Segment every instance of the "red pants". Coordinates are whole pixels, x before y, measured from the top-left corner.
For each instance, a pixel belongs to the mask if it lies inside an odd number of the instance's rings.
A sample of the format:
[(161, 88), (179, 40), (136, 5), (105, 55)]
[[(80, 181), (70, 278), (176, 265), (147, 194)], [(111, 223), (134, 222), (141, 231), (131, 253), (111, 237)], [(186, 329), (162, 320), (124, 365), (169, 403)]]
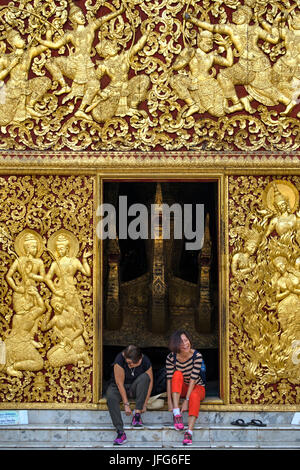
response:
[[(191, 393), (189, 400), (189, 416), (193, 416), (198, 417), (199, 412), (200, 408), (200, 403), (205, 397), (205, 387), (201, 385), (195, 385)], [(180, 397), (185, 397), (188, 389), (188, 385), (184, 383), (184, 379), (183, 374), (179, 371), (175, 371), (172, 378), (172, 393), (180, 393)]]

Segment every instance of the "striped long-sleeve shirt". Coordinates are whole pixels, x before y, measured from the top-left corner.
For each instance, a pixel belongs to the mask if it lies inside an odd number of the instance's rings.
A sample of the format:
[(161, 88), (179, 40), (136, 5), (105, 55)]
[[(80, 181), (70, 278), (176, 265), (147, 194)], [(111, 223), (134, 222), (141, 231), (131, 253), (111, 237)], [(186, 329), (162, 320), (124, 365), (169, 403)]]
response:
[(169, 354), (166, 359), (166, 368), (167, 380), (171, 380), (175, 370), (181, 371), (183, 375), (185, 384), (189, 384), (190, 379), (195, 380), (195, 385), (201, 385), (206, 386), (201, 378), (200, 373), (201, 365), (203, 360), (201, 352), (196, 351), (196, 354), (194, 354), (194, 360), (193, 357), (181, 363), (173, 352)]

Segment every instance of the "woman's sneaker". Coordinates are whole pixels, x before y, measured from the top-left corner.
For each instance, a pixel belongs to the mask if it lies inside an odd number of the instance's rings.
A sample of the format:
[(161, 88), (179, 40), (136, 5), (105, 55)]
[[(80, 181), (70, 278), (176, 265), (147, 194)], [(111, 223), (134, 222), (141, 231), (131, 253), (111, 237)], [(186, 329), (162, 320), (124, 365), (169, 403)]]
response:
[(122, 445), (126, 443), (127, 441), (126, 435), (125, 432), (118, 432), (117, 438), (115, 439), (113, 444), (116, 445)]
[(138, 428), (142, 428), (144, 427), (141, 417), (139, 413), (135, 413), (132, 419), (132, 426)]
[(173, 416), (174, 424), (174, 426), (175, 430), (180, 431), (184, 430), (184, 426), (181, 413), (177, 415)]
[(184, 435), (183, 444), (184, 445), (192, 445), (192, 436), (187, 430)]

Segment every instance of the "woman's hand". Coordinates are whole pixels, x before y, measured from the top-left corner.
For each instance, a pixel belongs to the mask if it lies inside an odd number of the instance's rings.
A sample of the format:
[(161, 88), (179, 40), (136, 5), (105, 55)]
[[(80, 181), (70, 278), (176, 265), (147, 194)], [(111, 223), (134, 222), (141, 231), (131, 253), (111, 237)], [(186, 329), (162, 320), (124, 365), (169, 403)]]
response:
[(141, 409), (141, 413), (145, 413), (147, 410), (147, 404), (145, 403), (142, 410)]
[(188, 411), (188, 401), (185, 399), (183, 402), (181, 409), (181, 413)]

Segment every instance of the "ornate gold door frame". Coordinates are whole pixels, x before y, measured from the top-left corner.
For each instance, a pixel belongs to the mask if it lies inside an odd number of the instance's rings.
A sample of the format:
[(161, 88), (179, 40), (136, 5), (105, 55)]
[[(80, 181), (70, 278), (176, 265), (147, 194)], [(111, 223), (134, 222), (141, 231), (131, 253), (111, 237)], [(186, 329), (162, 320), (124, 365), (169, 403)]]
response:
[[(225, 310), (226, 304), (221, 300), (226, 289), (225, 238), (224, 230), (225, 228), (225, 220), (223, 214), (225, 214), (224, 198), (225, 194), (224, 189), (224, 176), (223, 172), (215, 171), (211, 170), (207, 171), (199, 170), (185, 171), (175, 168), (161, 168), (158, 166), (154, 166), (148, 169), (145, 168), (141, 169), (135, 166), (124, 169), (108, 169), (98, 174), (100, 191), (100, 203), (103, 203), (103, 183), (111, 181), (131, 181), (129, 182), (147, 181), (156, 182), (171, 181), (185, 182), (194, 181), (216, 182), (218, 186), (218, 200), (217, 217), (218, 237), (217, 241), (218, 249), (218, 326), (219, 358), (219, 369), (220, 373), (219, 382), (219, 388), (220, 398), (215, 398), (208, 401), (204, 406), (208, 407), (222, 405), (228, 402), (228, 389), (226, 377), (227, 373), (226, 358), (226, 324), (225, 320), (226, 314)], [(102, 287), (102, 267), (103, 261), (101, 261), (100, 276)], [(101, 365), (100, 367), (100, 375), (103, 375)], [(103, 302), (100, 309), (103, 314)], [(100, 252), (102, 244), (100, 240)], [(101, 321), (103, 325), (103, 317)]]

